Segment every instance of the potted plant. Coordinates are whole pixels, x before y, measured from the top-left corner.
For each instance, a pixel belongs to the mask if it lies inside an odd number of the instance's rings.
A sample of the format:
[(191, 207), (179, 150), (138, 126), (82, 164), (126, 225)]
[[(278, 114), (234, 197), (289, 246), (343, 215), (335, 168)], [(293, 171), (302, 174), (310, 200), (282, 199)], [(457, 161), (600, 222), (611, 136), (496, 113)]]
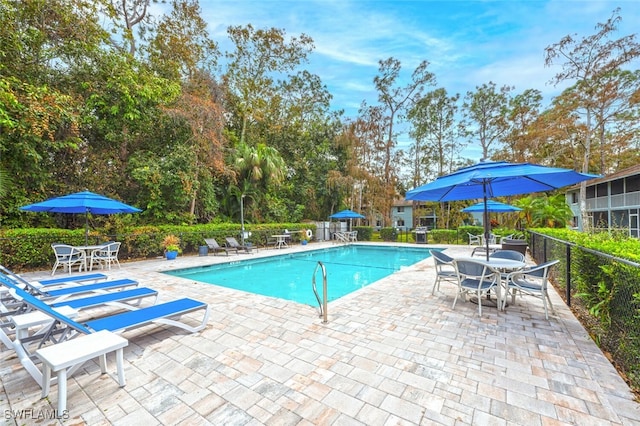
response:
[(180, 240), (176, 235), (170, 234), (165, 237), (162, 243), (165, 253), (165, 257), (169, 260), (174, 260), (181, 251), (179, 244), (180, 244)]

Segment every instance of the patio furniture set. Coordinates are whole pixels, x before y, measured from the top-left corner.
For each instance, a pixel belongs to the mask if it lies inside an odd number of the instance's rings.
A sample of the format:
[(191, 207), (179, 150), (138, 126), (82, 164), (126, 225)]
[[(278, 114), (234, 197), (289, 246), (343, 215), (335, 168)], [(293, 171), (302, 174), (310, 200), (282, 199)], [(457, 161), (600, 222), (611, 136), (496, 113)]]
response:
[[(526, 266), (525, 257), (521, 252), (510, 250), (497, 250), (490, 254), (488, 258), (461, 257), (453, 258), (438, 250), (430, 250), (435, 263), (436, 277), (432, 291), (432, 296), (440, 287), (440, 283), (444, 281), (457, 285), (457, 291), (451, 309), (455, 309), (458, 298), (462, 297), (465, 301), (467, 295), (472, 296), (471, 300), (477, 302), (479, 316), (482, 316), (482, 306), (492, 306), (502, 311), (507, 307), (508, 296), (511, 295), (511, 303), (516, 304), (516, 294), (533, 296), (542, 300), (546, 319), (549, 319), (548, 308), (553, 312), (553, 308), (548, 293), (548, 279), (551, 268), (560, 261), (556, 260), (533, 266)], [(492, 299), (492, 292), (495, 292), (495, 299)]]
[(111, 270), (111, 265), (115, 264), (120, 268), (118, 258), (121, 242), (112, 242), (96, 245), (73, 246), (59, 243), (55, 243), (51, 245), (55, 255), (55, 262), (52, 271), (52, 277), (59, 268), (66, 270), (71, 274), (73, 266), (78, 266), (78, 272), (84, 271), (92, 271), (94, 265)]

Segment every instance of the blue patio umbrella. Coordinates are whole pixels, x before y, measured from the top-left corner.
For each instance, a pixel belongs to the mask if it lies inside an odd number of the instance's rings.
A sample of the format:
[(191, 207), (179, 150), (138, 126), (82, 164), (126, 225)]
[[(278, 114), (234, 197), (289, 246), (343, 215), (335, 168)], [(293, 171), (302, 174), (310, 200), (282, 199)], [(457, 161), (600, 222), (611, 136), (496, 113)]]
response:
[(330, 218), (337, 219), (350, 219), (349, 228), (350, 230), (351, 228), (351, 219), (363, 219), (366, 217), (358, 213), (348, 209), (346, 209), (329, 216)]
[[(486, 205), (488, 212), (515, 212), (520, 211), (523, 209), (511, 205), (491, 200), (487, 200)], [(467, 207), (461, 210), (462, 212), (471, 213), (483, 213), (485, 209), (485, 202), (480, 202), (473, 205)]]
[(329, 216), (330, 218), (337, 219), (350, 219), (359, 218), (363, 219), (366, 217), (358, 213), (348, 209), (346, 209)]
[(88, 244), (88, 235), (89, 231), (88, 218), (88, 213), (104, 215), (123, 213), (132, 213), (141, 212), (142, 210), (113, 199), (88, 191), (84, 191), (53, 198), (40, 202), (20, 207), (20, 210), (35, 212), (66, 213), (84, 213), (86, 225), (85, 240)]
[[(450, 174), (439, 177), (434, 181), (411, 190), (406, 193), (406, 200), (425, 201), (449, 201), (475, 199), (482, 198), (485, 206), (488, 198), (554, 190), (566, 186), (601, 176), (592, 174), (580, 173), (570, 169), (549, 167), (528, 163), (512, 163), (501, 161), (481, 161), (474, 165), (461, 168)], [(484, 208), (484, 230), (487, 243), (487, 259), (489, 251), (488, 244), (490, 230), (488, 226), (488, 210)]]

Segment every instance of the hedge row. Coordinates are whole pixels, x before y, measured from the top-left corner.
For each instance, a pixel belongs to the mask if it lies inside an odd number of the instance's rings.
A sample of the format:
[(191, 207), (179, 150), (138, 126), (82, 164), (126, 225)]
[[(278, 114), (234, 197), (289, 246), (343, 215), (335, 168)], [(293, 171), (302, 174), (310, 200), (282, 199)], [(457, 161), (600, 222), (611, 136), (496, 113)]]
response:
[[(124, 228), (114, 233), (104, 233), (98, 230), (91, 231), (86, 242), (90, 245), (111, 241), (118, 241), (122, 242), (119, 254), (119, 259), (142, 259), (162, 256), (164, 252), (162, 241), (168, 235), (172, 234), (180, 237), (180, 247), (183, 253), (197, 253), (199, 246), (205, 245), (204, 238), (216, 238), (221, 245), (226, 237), (235, 237), (240, 241), (241, 225), (225, 223), (188, 226), (151, 226)], [(32, 228), (30, 229), (10, 229), (0, 231), (0, 264), (18, 272), (20, 271), (45, 269), (51, 266), (55, 259), (51, 244), (62, 243), (77, 246), (85, 245), (85, 233), (84, 229), (74, 230)], [(316, 228), (315, 224), (299, 223), (283, 223), (277, 224), (245, 225), (245, 231), (251, 234), (244, 240), (257, 246), (265, 246), (270, 235), (281, 234), (285, 229), (292, 232), (292, 239), (297, 242), (303, 234), (294, 232), (310, 229), (315, 236)]]

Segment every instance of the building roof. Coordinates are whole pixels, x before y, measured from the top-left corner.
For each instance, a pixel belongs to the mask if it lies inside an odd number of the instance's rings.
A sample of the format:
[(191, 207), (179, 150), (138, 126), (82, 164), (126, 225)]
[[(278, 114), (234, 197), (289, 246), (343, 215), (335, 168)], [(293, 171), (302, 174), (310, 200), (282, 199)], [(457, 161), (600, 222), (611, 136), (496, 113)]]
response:
[(392, 207), (405, 206), (412, 206), (413, 204), (413, 202), (409, 200), (401, 199), (395, 199), (392, 204)]
[[(591, 186), (623, 178), (640, 174), (640, 164), (638, 164), (616, 172), (603, 176), (604, 177), (589, 180), (586, 182), (587, 186)], [(580, 187), (580, 184), (577, 184), (573, 186), (572, 185), (571, 189), (576, 189)]]

